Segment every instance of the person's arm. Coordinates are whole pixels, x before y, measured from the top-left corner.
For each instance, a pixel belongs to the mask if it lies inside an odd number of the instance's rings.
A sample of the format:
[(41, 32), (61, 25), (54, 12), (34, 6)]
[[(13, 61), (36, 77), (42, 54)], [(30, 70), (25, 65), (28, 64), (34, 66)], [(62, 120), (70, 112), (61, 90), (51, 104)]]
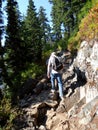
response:
[(47, 67), (47, 77), (50, 78), (51, 67), (51, 63), (50, 59), (49, 59)]

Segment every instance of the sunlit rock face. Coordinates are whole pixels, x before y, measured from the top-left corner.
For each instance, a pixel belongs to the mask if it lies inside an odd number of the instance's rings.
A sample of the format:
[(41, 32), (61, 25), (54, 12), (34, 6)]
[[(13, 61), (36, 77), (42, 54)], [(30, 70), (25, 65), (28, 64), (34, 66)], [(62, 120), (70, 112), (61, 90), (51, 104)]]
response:
[[(74, 60), (73, 66), (76, 68), (78, 68), (77, 70), (81, 71), (79, 72), (84, 72), (84, 73), (78, 73), (83, 75), (80, 77), (84, 77), (85, 78), (86, 76), (87, 83), (85, 84), (85, 88), (84, 93), (82, 89), (80, 89), (80, 95), (83, 95), (86, 97), (86, 102), (89, 102), (93, 99), (98, 95), (98, 81), (97, 83), (98, 79), (98, 42), (97, 40), (94, 40), (90, 41), (83, 41), (80, 46), (80, 49), (78, 51), (77, 56)], [(83, 74), (85, 73), (85, 76)], [(81, 98), (83, 96), (79, 97)]]
[(95, 40), (94, 47), (93, 45), (91, 56), (90, 55), (92, 69), (96, 72), (98, 69), (98, 42), (96, 41)]

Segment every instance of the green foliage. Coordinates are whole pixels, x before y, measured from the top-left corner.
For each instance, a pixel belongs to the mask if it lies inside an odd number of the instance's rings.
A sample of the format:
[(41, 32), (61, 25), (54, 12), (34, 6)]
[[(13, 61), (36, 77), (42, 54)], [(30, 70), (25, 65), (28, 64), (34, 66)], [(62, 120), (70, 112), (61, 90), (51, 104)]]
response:
[(92, 6), (93, 8), (98, 2), (98, 0), (91, 0)]
[(87, 1), (86, 3), (80, 11), (79, 15), (78, 13), (79, 24), (81, 20), (82, 19), (87, 15), (89, 10), (90, 10), (92, 6), (92, 2), (91, 1)]
[[(57, 46), (59, 49), (66, 48), (67, 43), (62, 41), (64, 37), (65, 41), (68, 41), (69, 38), (76, 35), (76, 34), (78, 30), (78, 24), (79, 24), (81, 20), (83, 15), (86, 13), (83, 10), (83, 14), (82, 16), (82, 12), (81, 9), (86, 5), (87, 1), (74, 0), (70, 1), (71, 0), (66, 1), (62, 0), (50, 0), (52, 1), (48, 1), (54, 6), (52, 6), (51, 17), (52, 15), (53, 28), (52, 30), (54, 34), (55, 41), (57, 41)], [(87, 12), (89, 9), (90, 8), (86, 8)], [(80, 14), (81, 14), (81, 17), (77, 16)], [(65, 47), (64, 48), (64, 43), (65, 43)], [(87, 5), (88, 7), (88, 4)]]
[(33, 63), (30, 65), (29, 65), (28, 69), (21, 73), (21, 76), (24, 80), (28, 78), (37, 78), (37, 76), (39, 76), (43, 74), (44, 72), (44, 67), (40, 65)]
[(11, 98), (11, 92), (9, 86), (5, 85), (3, 92), (4, 91), (5, 98), (10, 100)]
[[(7, 122), (5, 125), (6, 128), (0, 128), (1, 129), (6, 130), (10, 130), (12, 125), (13, 119), (16, 119), (15, 118), (17, 114), (15, 111), (12, 111), (11, 100), (11, 95), (16, 100), (17, 96), (17, 92), (18, 90), (24, 82), (26, 80), (29, 78), (37, 78), (45, 73), (46, 66), (45, 65), (47, 59), (53, 51), (58, 50), (63, 50), (67, 48), (73, 52), (80, 47), (79, 46), (79, 45), (82, 39), (91, 39), (97, 37), (98, 37), (98, 0), (91, 0), (93, 1), (88, 0), (82, 4), (83, 0), (82, 2), (78, 0), (69, 1), (59, 0), (50, 0), (53, 5), (51, 16), (52, 16), (53, 28), (52, 33), (50, 33), (51, 29), (49, 25), (46, 23), (48, 22), (46, 17), (44, 16), (46, 15), (43, 8), (40, 8), (39, 17), (37, 15), (36, 10), (34, 4), (32, 0), (29, 0), (29, 4), (27, 12), (27, 15), (23, 21), (21, 26), (20, 27), (20, 22), (16, 6), (15, 6), (17, 2), (14, 3), (13, 0), (9, 0), (7, 6), (8, 24), (7, 26), (6, 41), (4, 59), (4, 64), (1, 65), (4, 66), (3, 73), (3, 75), (5, 79), (9, 86), (6, 87), (5, 90), (6, 97), (0, 102), (0, 117), (5, 117)], [(92, 6), (96, 6), (93, 8), (89, 11), (89, 10)], [(78, 28), (78, 24), (79, 26), (79, 31)], [(38, 62), (41, 60), (41, 63)]]
[(47, 44), (45, 44), (43, 51), (44, 52), (46, 52), (51, 49), (51, 47), (50, 43), (47, 42)]
[(43, 52), (43, 59), (47, 60), (45, 59), (49, 58), (49, 56), (53, 50), (52, 50), (50, 47), (47, 51)]
[(79, 46), (79, 42), (75, 37), (71, 37), (68, 41), (69, 45), (68, 43), (68, 50), (70, 50), (73, 54), (75, 49), (76, 50), (77, 50)]
[(13, 121), (17, 116), (20, 112), (19, 112), (17, 108), (15, 107), (12, 108), (11, 101), (9, 98), (4, 97), (0, 102), (0, 118), (1, 122), (4, 121), (3, 124), (0, 124), (0, 130), (11, 130), (11, 129), (13, 125)]
[(87, 16), (82, 20), (80, 26), (79, 27), (79, 31), (77, 35), (78, 39), (81, 39), (79, 40), (84, 39), (88, 39), (89, 40), (94, 38), (98, 36), (98, 4), (96, 4), (89, 12)]
[(10, 114), (11, 106), (10, 99), (3, 98), (3, 100), (1, 100), (0, 105), (0, 115), (4, 115), (8, 116)]
[(5, 60), (4, 64), (5, 68), (3, 67), (4, 76), (4, 80), (7, 84), (8, 85), (11, 87), (15, 86), (14, 82), (18, 76), (19, 74), (20, 76), (20, 72), (23, 68), (22, 55), (23, 57), (22, 52), (23, 54), (22, 44), (20, 34), (20, 20), (19, 13), (18, 9), (17, 2), (12, 0), (8, 0), (7, 3), (7, 8), (6, 6), (7, 10), (6, 8), (7, 16), (8, 16), (7, 19), (8, 21), (6, 29), (6, 39), (4, 48), (5, 50), (4, 62)]
[(61, 39), (58, 43), (58, 48), (57, 46), (58, 50), (65, 50), (67, 47), (67, 43), (65, 39)]
[[(79, 31), (78, 31), (76, 36), (72, 37), (70, 37), (70, 39), (68, 41), (69, 45), (68, 46), (69, 50), (73, 50), (78, 49), (80, 44), (82, 40), (88, 40), (98, 37), (98, 1), (95, 6), (90, 10), (89, 11), (87, 15), (82, 19), (80, 24), (79, 27)], [(93, 4), (94, 6), (94, 3)], [(86, 10), (86, 7), (85, 8)]]
[(41, 61), (42, 51), (41, 37), (40, 30), (40, 26), (35, 8), (34, 4), (32, 0), (29, 0), (29, 4), (27, 12), (27, 15), (22, 23), (20, 22), (21, 20), (19, 16), (19, 14), (17, 6), (17, 2), (12, 0), (8, 0), (7, 3), (7, 17), (8, 15), (7, 21), (8, 19), (6, 34), (5, 52), (4, 57), (4, 66), (6, 71), (3, 70), (4, 78), (5, 83), (8, 85), (7, 94), (8, 98), (9, 97), (12, 95), (13, 102), (16, 97), (17, 99), (17, 94), (18, 90), (22, 85), (24, 81), (24, 78), (28, 78), (29, 76), (34, 77), (35, 77), (42, 72), (42, 68), (38, 66), (35, 64), (32, 65), (31, 63), (34, 62)]
[(46, 16), (45, 9), (41, 6), (39, 10), (39, 15), (38, 16), (40, 24), (41, 29), (41, 33), (42, 37), (41, 39), (43, 44), (43, 49), (46, 44), (47, 41), (48, 43), (50, 36), (49, 37), (50, 33), (50, 29), (51, 30), (50, 26), (48, 22), (49, 22), (47, 17)]
[(51, 45), (49, 44), (46, 45), (44, 51), (43, 52), (43, 56), (42, 54), (43, 57), (42, 58), (45, 65), (47, 59), (48, 59), (50, 55), (53, 51), (57, 51), (58, 49), (58, 51), (65, 50), (67, 47), (67, 41), (66, 43), (65, 39), (61, 39), (61, 40), (57, 42), (53, 42)]
[[(4, 120), (4, 124), (5, 123), (3, 127), (4, 128), (0, 127), (5, 130), (6, 130), (5, 126), (7, 125), (9, 118), (10, 120), (11, 107), (11, 103), (9, 99), (5, 98), (3, 98), (0, 103), (0, 116), (1, 120)], [(13, 115), (14, 115), (14, 114), (13, 113)], [(2, 127), (2, 124), (1, 125)]]
[(25, 37), (26, 43), (29, 43), (27, 44), (31, 47), (30, 51), (33, 63), (34, 62), (39, 61), (39, 58), (41, 61), (42, 56), (41, 58), (42, 54), (42, 45), (41, 40), (42, 36), (40, 24), (36, 11), (36, 10), (33, 0), (29, 0), (29, 3), (27, 11), (27, 16), (26, 16), (24, 21), (26, 30), (27, 37)]

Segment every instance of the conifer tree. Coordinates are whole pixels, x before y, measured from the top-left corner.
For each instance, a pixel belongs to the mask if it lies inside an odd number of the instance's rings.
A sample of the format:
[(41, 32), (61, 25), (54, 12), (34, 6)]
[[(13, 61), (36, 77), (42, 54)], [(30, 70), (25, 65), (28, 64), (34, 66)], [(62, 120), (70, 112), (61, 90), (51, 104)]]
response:
[(41, 37), (42, 37), (40, 25), (38, 17), (38, 13), (37, 15), (36, 10), (33, 0), (29, 0), (29, 3), (27, 11), (27, 15), (25, 19), (25, 26), (27, 31), (26, 34), (27, 32), (27, 37), (26, 41), (28, 42), (28, 45), (30, 49), (30, 54), (32, 55), (30, 55), (33, 62), (39, 62), (40, 59), (41, 61), (42, 55), (42, 48)]
[(18, 2), (17, 4), (16, 0), (7, 0), (6, 13), (7, 11), (7, 22), (5, 42), (5, 59), (6, 69), (8, 73), (6, 74), (8, 74), (6, 78), (6, 82), (9, 87), (10, 87), (13, 92), (15, 92), (15, 89), (17, 93), (18, 88), (21, 84), (21, 71), (25, 70), (24, 69), (24, 64), (26, 64), (22, 62), (23, 57), (22, 53), (23, 54), (22, 44), (20, 34), (20, 20), (18, 6)]
[(41, 6), (39, 10), (39, 14), (38, 18), (39, 16), (40, 28), (41, 26), (42, 40), (43, 46), (45, 46), (45, 45), (50, 39), (50, 33), (51, 29), (49, 23), (47, 22), (49, 22), (47, 17), (46, 16), (45, 9)]
[(62, 21), (62, 17), (63, 9), (62, 11), (63, 7), (63, 1), (61, 0), (52, 0), (49, 2), (53, 4), (52, 8), (51, 17), (52, 17), (53, 29), (55, 35), (54, 36), (57, 41), (61, 39), (62, 37), (61, 29)]
[[(78, 15), (81, 9), (85, 4), (87, 1), (88, 0), (83, 1), (79, 0), (49, 0), (49, 2), (53, 5), (52, 8), (51, 17), (52, 15), (53, 29), (56, 36), (56, 39), (60, 40), (61, 38), (62, 40), (62, 36), (65, 37), (66, 40), (72, 35), (74, 31), (77, 27), (79, 22), (78, 17)], [(64, 36), (61, 34), (64, 33)]]

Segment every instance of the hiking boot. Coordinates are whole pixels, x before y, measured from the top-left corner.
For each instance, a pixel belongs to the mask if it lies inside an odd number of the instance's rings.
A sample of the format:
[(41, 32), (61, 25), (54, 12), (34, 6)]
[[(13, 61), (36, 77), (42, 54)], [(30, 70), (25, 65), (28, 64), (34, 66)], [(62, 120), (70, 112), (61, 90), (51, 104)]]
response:
[(65, 101), (64, 97), (62, 97), (60, 103), (60, 105), (64, 105), (65, 107)]
[(65, 100), (64, 97), (61, 97), (61, 101), (64, 101)]

